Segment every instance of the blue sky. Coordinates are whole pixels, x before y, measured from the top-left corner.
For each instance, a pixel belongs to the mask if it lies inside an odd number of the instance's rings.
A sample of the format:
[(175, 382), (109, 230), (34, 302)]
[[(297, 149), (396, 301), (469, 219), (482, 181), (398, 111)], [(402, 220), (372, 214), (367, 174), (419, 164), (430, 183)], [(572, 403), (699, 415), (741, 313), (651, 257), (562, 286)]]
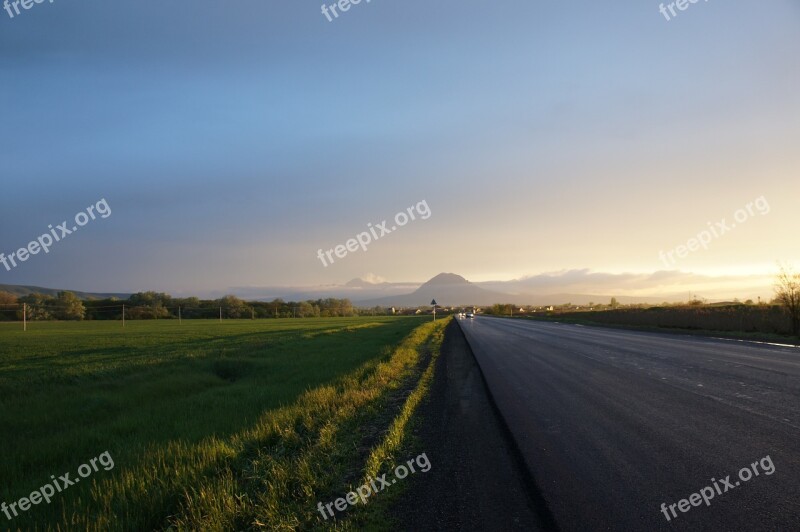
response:
[[(103, 197), (113, 213), (9, 272), (0, 267), (0, 283), (40, 285), (94, 291), (162, 290), (177, 293), (202, 293), (227, 287), (334, 284), (370, 274), (393, 281), (422, 281), (444, 270), (475, 280), (509, 279), (538, 273), (583, 268), (608, 272), (652, 272), (665, 268), (657, 257), (756, 198), (767, 197), (772, 209), (677, 263), (675, 269), (705, 274), (768, 274), (777, 259), (800, 263), (797, 241), (800, 153), (796, 148), (800, 130), (800, 4), (786, 0), (697, 3), (668, 23), (658, 11), (659, 2), (436, 2), (375, 0), (355, 6), (331, 24), (315, 2), (235, 1), (106, 2), (54, 0), (10, 18), (0, 10), (0, 95), (5, 104), (0, 129), (0, 251), (7, 255)], [(433, 213), (326, 268), (316, 259), (316, 250), (330, 248), (423, 199)]]

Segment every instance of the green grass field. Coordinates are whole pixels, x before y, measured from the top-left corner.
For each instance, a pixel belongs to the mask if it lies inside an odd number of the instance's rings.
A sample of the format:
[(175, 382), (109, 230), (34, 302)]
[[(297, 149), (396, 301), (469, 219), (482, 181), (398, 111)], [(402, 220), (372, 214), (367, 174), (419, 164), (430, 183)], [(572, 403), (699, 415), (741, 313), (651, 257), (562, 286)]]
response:
[[(80, 465), (108, 450), (114, 460), (114, 470), (101, 470), (55, 497), (51, 504), (39, 504), (10, 521), (0, 513), (0, 529), (81, 529), (102, 530), (267, 528), (288, 530), (316, 526), (312, 501), (328, 492), (341, 493), (340, 482), (355, 480), (366, 468), (364, 452), (349, 455), (346, 449), (369, 423), (391, 424), (384, 411), (393, 390), (412, 384), (423, 374), (424, 350), (442, 329), (444, 322), (434, 325), (415, 318), (376, 317), (296, 320), (184, 321), (130, 321), (123, 331), (119, 322), (35, 323), (23, 334), (18, 324), (0, 324), (0, 435), (4, 452), (0, 456), (0, 502), (14, 502), (66, 472), (74, 473)], [(386, 446), (386, 441), (375, 440), (369, 447)]]

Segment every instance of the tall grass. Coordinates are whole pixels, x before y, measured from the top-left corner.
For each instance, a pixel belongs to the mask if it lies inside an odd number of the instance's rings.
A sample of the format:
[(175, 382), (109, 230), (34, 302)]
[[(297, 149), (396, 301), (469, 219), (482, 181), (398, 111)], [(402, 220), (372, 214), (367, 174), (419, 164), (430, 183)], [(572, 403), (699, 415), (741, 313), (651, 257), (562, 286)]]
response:
[(382, 422), (388, 399), (408, 380), (417, 382), (425, 349), (430, 349), (430, 340), (442, 332), (444, 321), (429, 323), (414, 330), (393, 352), (388, 360), (366, 364), (334, 386), (324, 386), (305, 393), (296, 404), (267, 414), (252, 429), (233, 440), (231, 459), (218, 464), (218, 471), (206, 476), (183, 497), (179, 512), (169, 520), (174, 530), (219, 530), (244, 529), (295, 530), (329, 526), (317, 511), (317, 504), (349, 490), (347, 486), (363, 474), (368, 449), (360, 448), (375, 425)]

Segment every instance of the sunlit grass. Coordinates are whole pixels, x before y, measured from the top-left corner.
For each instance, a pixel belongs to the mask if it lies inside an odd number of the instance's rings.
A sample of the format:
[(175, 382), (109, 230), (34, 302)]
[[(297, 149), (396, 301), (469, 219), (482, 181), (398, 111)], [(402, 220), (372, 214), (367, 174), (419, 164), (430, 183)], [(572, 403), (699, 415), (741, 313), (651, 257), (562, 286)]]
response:
[[(263, 528), (271, 530), (298, 530), (333, 524), (324, 522), (317, 510), (317, 503), (350, 491), (350, 486), (363, 475), (370, 449), (358, 449), (364, 441), (366, 427), (376, 428), (396, 436), (397, 429), (389, 429), (393, 419), (384, 420), (383, 413), (388, 397), (409, 380), (413, 388), (418, 388), (420, 365), (426, 350), (438, 349), (437, 341), (446, 322), (428, 323), (412, 332), (387, 360), (376, 364), (371, 362), (345, 378), (336, 386), (321, 387), (305, 393), (295, 405), (268, 414), (251, 430), (237, 439), (238, 457), (225, 463), (217, 473), (206, 477), (188, 493), (181, 506), (181, 512), (170, 521), (179, 530), (221, 530)], [(401, 416), (411, 412), (403, 408)]]

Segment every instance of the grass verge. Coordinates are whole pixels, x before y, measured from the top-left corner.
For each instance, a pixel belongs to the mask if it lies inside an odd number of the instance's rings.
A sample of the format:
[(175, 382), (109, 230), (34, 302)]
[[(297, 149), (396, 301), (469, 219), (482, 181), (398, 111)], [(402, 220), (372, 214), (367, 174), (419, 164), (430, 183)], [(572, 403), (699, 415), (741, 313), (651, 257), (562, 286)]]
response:
[(197, 484), (184, 493), (177, 513), (168, 519), (169, 527), (174, 530), (240, 530), (263, 529), (275, 530), (338, 529), (379, 529), (385, 521), (385, 505), (368, 503), (370, 511), (357, 507), (326, 521), (317, 510), (318, 501), (325, 503), (352, 491), (365, 475), (389, 462), (401, 447), (409, 420), (420, 400), (429, 387), (447, 319), (421, 325), (404, 339), (387, 360), (366, 365), (334, 385), (317, 388), (302, 395), (296, 404), (267, 414), (251, 429), (227, 442), (213, 442), (219, 458)]

